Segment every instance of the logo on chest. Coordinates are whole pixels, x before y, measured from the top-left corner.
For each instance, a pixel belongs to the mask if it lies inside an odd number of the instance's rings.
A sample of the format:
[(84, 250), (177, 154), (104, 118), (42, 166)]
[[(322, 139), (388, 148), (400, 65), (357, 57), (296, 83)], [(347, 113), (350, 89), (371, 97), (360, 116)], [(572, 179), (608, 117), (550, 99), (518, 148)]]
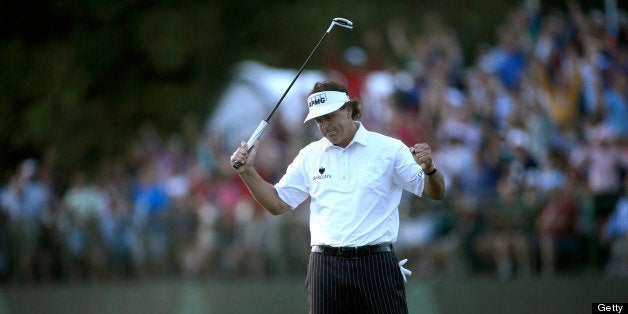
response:
[(331, 177), (331, 175), (327, 174), (325, 176), (325, 168), (323, 167), (321, 167), (318, 169), (319, 175), (314, 175), (312, 178), (312, 180), (326, 179), (330, 179)]

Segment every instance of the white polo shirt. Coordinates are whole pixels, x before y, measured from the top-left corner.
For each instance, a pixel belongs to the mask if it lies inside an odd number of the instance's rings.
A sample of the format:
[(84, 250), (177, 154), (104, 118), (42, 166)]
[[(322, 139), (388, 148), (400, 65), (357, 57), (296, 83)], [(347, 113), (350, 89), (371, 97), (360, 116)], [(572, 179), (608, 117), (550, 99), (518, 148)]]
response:
[(324, 137), (304, 147), (288, 167), (286, 173), (275, 186), (280, 198), (294, 209), (311, 195), (310, 219), (311, 245), (350, 246), (358, 246), (388, 242), (395, 242), (398, 234), (399, 222), (398, 207), (403, 189), (421, 197), (424, 184), (424, 174), (422, 168), (415, 162), (408, 148), (399, 140), (377, 133), (369, 131), (360, 123), (354, 138), (346, 148), (335, 146)]

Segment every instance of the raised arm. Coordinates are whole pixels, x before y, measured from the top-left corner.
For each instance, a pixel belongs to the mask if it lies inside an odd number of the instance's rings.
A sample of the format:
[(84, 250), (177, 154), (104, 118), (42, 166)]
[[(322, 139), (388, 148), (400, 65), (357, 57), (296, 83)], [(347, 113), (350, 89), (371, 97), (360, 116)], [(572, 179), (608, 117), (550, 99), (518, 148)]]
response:
[(246, 142), (242, 142), (240, 147), (233, 153), (230, 159), (230, 165), (237, 161), (242, 165), (239, 168), (235, 170), (239, 175), (256, 201), (267, 210), (274, 215), (280, 215), (292, 208), (280, 198), (274, 186), (263, 179), (253, 166), (258, 144), (256, 143), (251, 150), (247, 152)]
[(440, 200), (444, 198), (445, 192), (445, 182), (442, 173), (436, 169), (432, 160), (431, 149), (429, 145), (425, 143), (419, 143), (409, 148), (415, 160), (422, 168), (425, 174), (423, 195), (435, 200)]

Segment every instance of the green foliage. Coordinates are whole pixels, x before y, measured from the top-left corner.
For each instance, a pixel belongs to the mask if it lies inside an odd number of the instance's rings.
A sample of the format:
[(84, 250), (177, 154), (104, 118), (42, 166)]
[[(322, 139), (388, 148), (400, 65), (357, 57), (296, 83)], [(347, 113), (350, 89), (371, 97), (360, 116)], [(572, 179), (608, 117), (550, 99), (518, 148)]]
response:
[(203, 116), (209, 111), (206, 107), (212, 90), (203, 86), (219, 85), (231, 60), (222, 51), (225, 37), (217, 4), (198, 1), (153, 3), (120, 1), (80, 1), (56, 0), (44, 5), (40, 12), (33, 12), (26, 8), (15, 6), (0, 10), (0, 23), (6, 31), (1, 34), (3, 43), (0, 47), (0, 82), (4, 88), (0, 94), (0, 136), (3, 154), (0, 160), (0, 171), (4, 174), (14, 168), (21, 159), (28, 157), (51, 158), (60, 172), (75, 168), (94, 169), (101, 160), (125, 153), (129, 143), (137, 133), (137, 128), (145, 121), (151, 121), (163, 133), (177, 131), (184, 113), (193, 112)]

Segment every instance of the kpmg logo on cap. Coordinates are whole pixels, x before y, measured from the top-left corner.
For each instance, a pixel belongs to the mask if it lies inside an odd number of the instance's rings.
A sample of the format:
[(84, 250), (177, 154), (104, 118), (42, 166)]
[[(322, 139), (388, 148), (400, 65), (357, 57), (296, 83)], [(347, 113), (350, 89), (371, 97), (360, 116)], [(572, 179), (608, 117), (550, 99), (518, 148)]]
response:
[(326, 102), (327, 98), (325, 93), (322, 93), (314, 96), (313, 94), (308, 100), (308, 106), (311, 107), (317, 105), (322, 104)]

